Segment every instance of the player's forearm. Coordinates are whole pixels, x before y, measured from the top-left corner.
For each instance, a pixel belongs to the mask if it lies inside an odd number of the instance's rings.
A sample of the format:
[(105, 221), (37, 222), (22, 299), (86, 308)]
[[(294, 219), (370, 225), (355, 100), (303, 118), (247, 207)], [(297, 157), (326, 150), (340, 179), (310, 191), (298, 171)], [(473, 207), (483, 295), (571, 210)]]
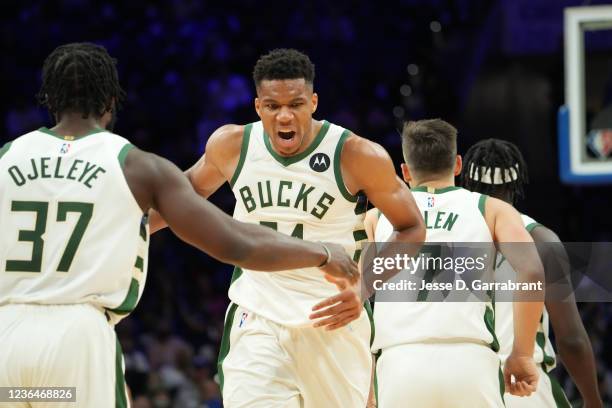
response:
[(513, 304), (514, 334), (513, 353), (520, 355), (533, 355), (535, 344), (537, 330), (542, 313), (544, 304), (543, 302), (532, 302), (518, 301)]
[(240, 249), (233, 253), (237, 256), (229, 263), (249, 269), (270, 272), (309, 267), (316, 267), (324, 263), (327, 258), (327, 253), (322, 244), (303, 240), (280, 234), (270, 229), (258, 226), (241, 223), (241, 235), (244, 239), (240, 245)]
[(600, 407), (602, 403), (598, 387), (595, 361), (590, 342), (586, 332), (575, 335), (560, 336), (556, 344), (562, 361), (577, 387), (587, 407)]

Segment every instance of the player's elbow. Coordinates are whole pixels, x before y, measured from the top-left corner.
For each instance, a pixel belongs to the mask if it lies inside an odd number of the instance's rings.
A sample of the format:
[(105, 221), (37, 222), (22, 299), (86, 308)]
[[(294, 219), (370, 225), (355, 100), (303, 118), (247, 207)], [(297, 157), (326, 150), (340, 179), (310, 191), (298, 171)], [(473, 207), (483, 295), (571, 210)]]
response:
[(586, 334), (587, 333), (571, 333), (571, 334), (560, 336), (557, 342), (557, 346), (559, 353), (563, 359), (564, 356), (583, 356), (589, 352), (590, 346), (590, 342)]

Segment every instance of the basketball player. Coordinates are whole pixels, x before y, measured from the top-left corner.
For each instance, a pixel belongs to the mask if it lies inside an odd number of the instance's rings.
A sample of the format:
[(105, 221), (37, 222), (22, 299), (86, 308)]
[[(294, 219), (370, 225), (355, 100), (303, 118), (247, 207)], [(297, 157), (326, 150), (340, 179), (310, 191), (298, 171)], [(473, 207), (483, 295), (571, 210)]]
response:
[[(319, 97), (313, 90), (314, 66), (307, 55), (292, 49), (277, 49), (261, 57), (256, 63), (253, 74), (257, 95), (254, 104), (260, 121), (245, 125), (226, 125), (214, 132), (207, 143), (205, 155), (187, 172), (194, 187), (203, 197), (207, 197), (228, 181), (237, 199), (233, 218), (269, 226), (284, 233), (306, 239), (337, 242), (358, 260), (361, 243), (367, 238), (362, 224), (366, 209), (366, 196), (389, 218), (393, 231), (389, 240), (400, 242), (422, 242), (424, 235), (423, 223), (409, 190), (395, 174), (392, 161), (382, 147), (326, 120), (313, 120)], [(292, 269), (280, 274), (256, 274), (247, 268), (236, 268), (229, 293), (231, 299), (219, 359), (219, 371), (225, 407), (365, 407), (367, 399), (372, 362), (369, 349), (371, 332), (369, 319), (362, 311), (362, 301), (354, 288), (346, 288), (333, 298), (336, 305), (312, 313), (315, 304), (338, 293), (336, 286), (304, 269)]]
[[(124, 95), (119, 85), (115, 62), (102, 47), (87, 43), (62, 45), (50, 54), (44, 64), (40, 101), (56, 119), (57, 124), (53, 129), (42, 128), (17, 138), (0, 149), (0, 328), (0, 387), (76, 387), (76, 403), (37, 403), (36, 407), (125, 407), (127, 403), (124, 384), (121, 351), (113, 330), (113, 325), (133, 310), (143, 291), (147, 269), (148, 238), (147, 211), (153, 207), (165, 217), (173, 231), (184, 240), (220, 260), (254, 270), (276, 271), (296, 268), (321, 266), (323, 271), (337, 277), (357, 275), (357, 267), (340, 245), (313, 243), (289, 237), (263, 227), (236, 221), (197, 195), (184, 174), (168, 161), (135, 148), (125, 139), (106, 130)], [(1, 406), (27, 407), (31, 404), (13, 401)], [(323, 274), (314, 269), (307, 269), (312, 275)]]
[[(547, 300), (536, 338), (537, 342), (534, 348), (534, 359), (540, 369), (540, 382), (536, 392), (526, 398), (520, 398), (510, 395), (505, 395), (506, 408), (524, 408), (571, 407), (555, 377), (548, 374), (555, 366), (555, 352), (548, 336), (549, 328), (548, 320), (552, 322), (561, 359), (575, 382), (583, 399), (584, 407), (603, 407), (598, 388), (596, 368), (590, 341), (579, 315), (572, 292), (568, 291), (566, 300), (562, 301)], [(523, 196), (523, 186), (528, 180), (527, 166), (519, 149), (512, 143), (497, 139), (487, 139), (477, 143), (468, 150), (465, 156), (465, 168), (461, 176), (462, 185), (467, 189), (494, 197), (513, 205)], [(552, 251), (560, 249), (565, 257), (565, 252), (556, 234), (526, 215), (521, 215), (523, 223), (535, 242), (539, 244), (538, 249), (547, 253), (541, 253), (548, 276), (560, 268), (555, 261), (559, 256)], [(504, 363), (512, 348), (513, 336), (512, 303), (506, 302), (497, 302), (495, 310), (495, 329), (500, 345), (499, 355)], [(496, 278), (503, 280), (514, 275), (514, 271), (505, 259), (497, 265)], [(547, 276), (548, 281), (558, 281), (558, 277)], [(547, 259), (554, 262), (548, 267)], [(571, 281), (563, 280), (571, 286)]]
[[(448, 302), (377, 302), (374, 309), (375, 337), (372, 351), (381, 353), (376, 366), (378, 385), (378, 406), (382, 408), (409, 407), (451, 407), (456, 408), (503, 407), (503, 389), (517, 395), (528, 395), (535, 390), (538, 379), (538, 371), (532, 359), (536, 330), (543, 302), (517, 302), (515, 308), (516, 328), (514, 348), (508, 359), (502, 380), (494, 330), (494, 313), (491, 302), (480, 301)], [(426, 244), (437, 242), (478, 242), (492, 247), (493, 242), (533, 242), (523, 227), (519, 215), (512, 206), (500, 200), (455, 187), (454, 178), (461, 170), (461, 157), (456, 154), (456, 129), (445, 121), (435, 119), (406, 123), (402, 133), (404, 161), (401, 166), (404, 179), (410, 186), (418, 206), (424, 216), (427, 230)], [(520, 272), (519, 280), (523, 282), (536, 282), (544, 276), (535, 248), (523, 248), (520, 258), (504, 248), (503, 250)], [(387, 218), (374, 209), (367, 213), (366, 228), (372, 241), (385, 242), (392, 230)]]

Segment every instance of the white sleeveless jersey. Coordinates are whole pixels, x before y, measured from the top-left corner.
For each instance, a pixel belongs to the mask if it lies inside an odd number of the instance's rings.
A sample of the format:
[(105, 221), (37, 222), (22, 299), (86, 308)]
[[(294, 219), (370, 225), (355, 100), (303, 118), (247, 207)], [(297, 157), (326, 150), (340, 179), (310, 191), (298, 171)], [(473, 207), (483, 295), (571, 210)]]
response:
[(122, 170), (122, 164), (132, 145), (124, 138), (102, 130), (76, 139), (70, 136), (62, 137), (45, 128), (21, 136), (0, 149), (0, 281), (0, 305), (12, 303), (59, 304), (89, 303), (106, 312), (108, 320), (115, 324), (133, 309), (141, 296), (146, 277), (148, 245), (148, 226), (141, 210), (129, 188)]
[[(360, 244), (367, 238), (363, 225), (367, 203), (364, 196), (352, 196), (345, 187), (340, 170), (340, 157), (344, 141), (350, 132), (324, 120), (321, 129), (311, 144), (303, 153), (290, 157), (281, 157), (272, 148), (271, 143), (260, 121), (245, 126), (239, 163), (230, 184), (237, 200), (233, 218), (241, 221), (265, 225), (285, 234), (311, 241), (327, 241), (342, 245), (356, 260), (360, 253)], [(336, 286), (327, 282), (318, 268), (307, 268), (272, 273), (235, 268), (228, 296), (235, 303), (268, 319), (281, 324), (294, 327), (313, 324), (308, 317), (313, 306), (320, 301), (339, 292)]]
[[(513, 313), (513, 302), (496, 302), (495, 309), (496, 318), (495, 321), (495, 331), (500, 344), (499, 354), (503, 364), (511, 352), (514, 338)], [(536, 337), (536, 345), (534, 349), (534, 361), (539, 364), (544, 363), (548, 371), (552, 370), (556, 365), (554, 348), (549, 338), (549, 317), (545, 308), (540, 323)], [(516, 281), (516, 273), (506, 259), (502, 257), (497, 263), (495, 273), (495, 277), (496, 281), (504, 282), (509, 280)], [(539, 224), (533, 219), (525, 215), (521, 215), (525, 227), (530, 232)]]
[[(374, 309), (375, 337), (372, 349), (375, 351), (400, 344), (428, 342), (469, 342), (489, 345), (496, 351), (498, 346), (494, 331), (494, 311), (491, 302), (473, 300), (469, 301), (455, 302), (376, 302)], [(491, 234), (484, 218), (484, 207), (486, 196), (453, 186), (440, 189), (421, 187), (412, 189), (413, 195), (426, 224), (426, 242), (474, 242), (491, 244), (485, 259), (491, 260), (485, 270), (492, 270), (495, 254)], [(393, 231), (393, 227), (384, 215), (380, 215), (374, 237), (377, 243), (386, 241)]]

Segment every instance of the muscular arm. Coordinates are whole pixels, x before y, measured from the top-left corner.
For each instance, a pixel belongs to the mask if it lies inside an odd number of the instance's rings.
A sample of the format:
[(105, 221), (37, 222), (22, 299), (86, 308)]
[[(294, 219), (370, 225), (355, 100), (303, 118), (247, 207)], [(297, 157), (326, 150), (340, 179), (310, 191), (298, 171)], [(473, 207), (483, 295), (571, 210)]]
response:
[(373, 142), (352, 134), (346, 141), (342, 153), (342, 173), (348, 189), (352, 192), (363, 191), (368, 198), (386, 217), (394, 227), (394, 233), (389, 237), (388, 242), (421, 243), (425, 240), (425, 230), (424, 223), (417, 206), (408, 187), (396, 174), (391, 158), (382, 146)]
[[(544, 270), (535, 245), (528, 245), (534, 241), (524, 227), (522, 220), (518, 212), (510, 205), (500, 200), (490, 197), (486, 199), (485, 210), (485, 218), (499, 249), (517, 273), (517, 282), (544, 282)], [(537, 301), (528, 301), (524, 298), (519, 301), (515, 301), (513, 305), (514, 335), (513, 353), (531, 358), (533, 354), (537, 329), (544, 305), (544, 293), (537, 293), (532, 297)]]
[[(239, 159), (241, 149), (243, 126), (235, 125), (224, 125), (216, 130), (210, 137), (206, 145), (205, 152), (203, 156), (190, 168), (185, 172), (195, 191), (202, 197), (207, 198), (211, 195), (227, 181), (231, 180)], [(156, 211), (152, 210), (150, 216), (150, 230), (152, 234), (167, 226), (165, 219)]]
[(236, 221), (206, 200), (197, 195), (188, 180), (178, 168), (168, 161), (155, 155), (133, 148), (127, 155), (124, 172), (130, 188), (143, 211), (153, 208), (159, 212), (176, 235), (186, 242), (204, 251), (220, 261), (255, 270), (273, 271), (318, 266), (328, 257), (322, 245), (282, 235), (268, 228)]
[(571, 282), (569, 278), (567, 255), (564, 248), (556, 234), (548, 228), (542, 226), (538, 226), (531, 231), (531, 235), (538, 246), (539, 252), (543, 262), (546, 273), (547, 282), (564, 285), (563, 300), (551, 299), (550, 295), (545, 303), (555, 335), (557, 349), (564, 364), (579, 390), (586, 407), (601, 407), (602, 403), (598, 388), (595, 360), (589, 338), (581, 320), (571, 288)]

